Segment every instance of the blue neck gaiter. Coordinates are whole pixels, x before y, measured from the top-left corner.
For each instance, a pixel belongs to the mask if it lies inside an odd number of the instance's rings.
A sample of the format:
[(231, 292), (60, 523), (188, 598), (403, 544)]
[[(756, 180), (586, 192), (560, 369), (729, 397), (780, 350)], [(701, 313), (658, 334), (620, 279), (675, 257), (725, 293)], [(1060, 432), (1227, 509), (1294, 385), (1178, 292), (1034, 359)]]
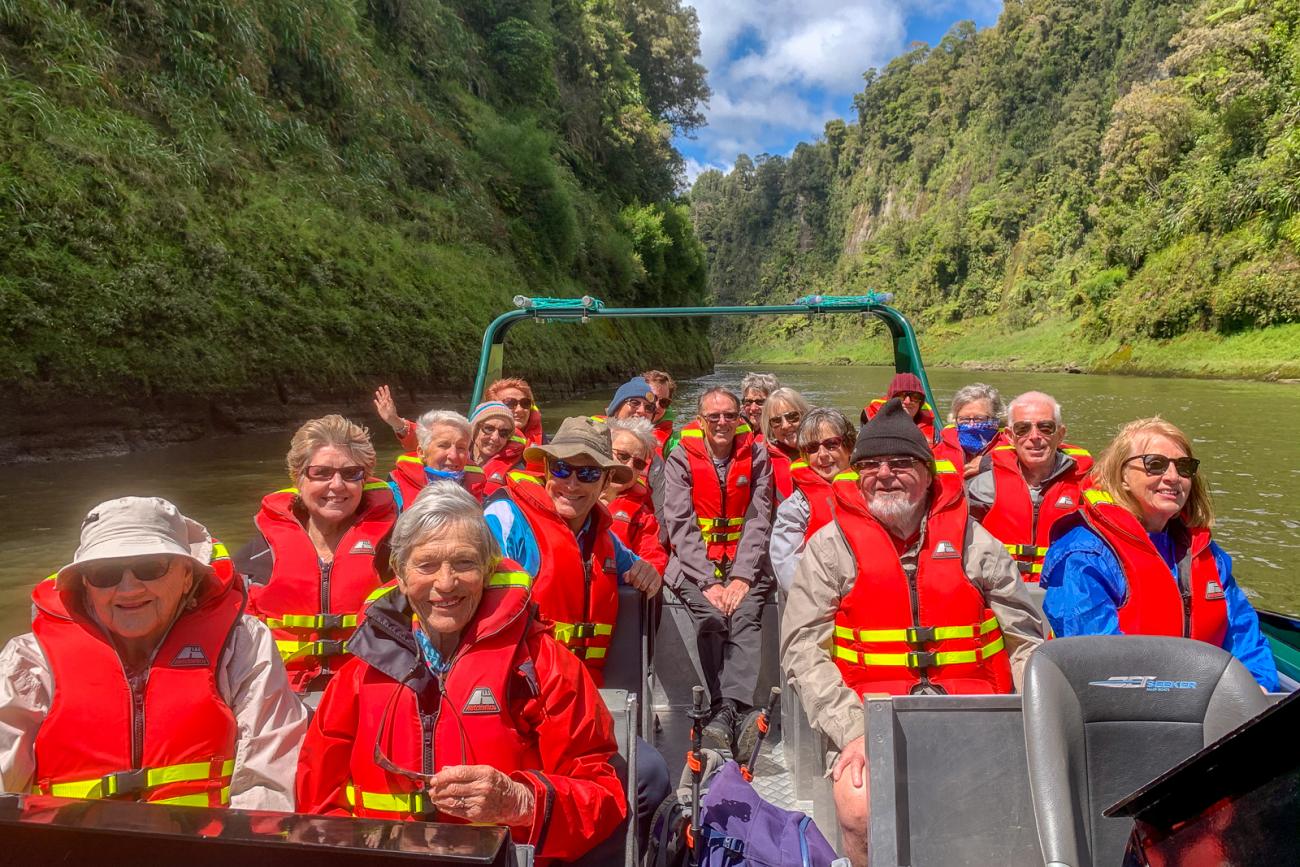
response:
[(981, 453), (996, 436), (1000, 428), (997, 422), (992, 421), (973, 424), (957, 424), (959, 442), (965, 453), (969, 456)]
[(426, 466), (424, 471), (430, 480), (450, 480), (459, 483), (463, 480), (464, 471), (446, 471), (434, 469)]

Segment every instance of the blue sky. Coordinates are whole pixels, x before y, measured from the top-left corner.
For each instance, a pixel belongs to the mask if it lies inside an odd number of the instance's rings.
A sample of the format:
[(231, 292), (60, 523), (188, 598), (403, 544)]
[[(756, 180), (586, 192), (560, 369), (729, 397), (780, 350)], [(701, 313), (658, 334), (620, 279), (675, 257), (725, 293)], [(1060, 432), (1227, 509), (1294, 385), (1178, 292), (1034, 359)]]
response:
[(994, 24), (1001, 9), (1000, 0), (685, 0), (699, 12), (702, 59), (713, 95), (706, 113), (708, 125), (697, 131), (694, 139), (679, 138), (676, 143), (686, 159), (688, 181), (707, 168), (729, 169), (738, 153), (788, 155), (797, 143), (820, 137), (826, 121), (836, 117), (854, 120), (851, 97), (862, 89), (862, 73), (871, 67), (881, 68), (916, 40), (934, 45), (958, 20), (974, 20), (980, 29)]

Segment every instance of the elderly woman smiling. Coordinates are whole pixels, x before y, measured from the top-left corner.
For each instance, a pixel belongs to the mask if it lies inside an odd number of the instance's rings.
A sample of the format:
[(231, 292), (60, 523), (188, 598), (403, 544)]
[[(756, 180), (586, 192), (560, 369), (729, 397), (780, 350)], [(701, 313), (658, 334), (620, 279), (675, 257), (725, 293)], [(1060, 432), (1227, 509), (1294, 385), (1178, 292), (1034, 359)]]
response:
[(530, 607), (530, 577), (501, 554), (478, 505), (470, 495), (450, 482), (429, 484), (396, 522), (389, 545), (398, 587), (372, 604), (348, 648), (355, 655), (329, 686), (301, 750), (296, 790), (299, 810), (315, 813), (509, 825), (515, 841), (540, 845), (539, 858), (571, 861), (610, 835), (626, 814), (626, 800), (610, 759), (616, 748), (611, 718), (581, 661), (551, 637), (549, 626), (535, 620)]
[(118, 798), (187, 805), (293, 810), (292, 786), (297, 746), (306, 728), (306, 712), (289, 687), (269, 630), (243, 611), (242, 582), (235, 577), (228, 558), (204, 528), (163, 499), (128, 497), (99, 504), (83, 520), (80, 545), (72, 562), (33, 591), (33, 632), (13, 639), (0, 652), (0, 777), (7, 792), (37, 792), (72, 798)]
[(449, 480), (459, 483), (477, 499), (482, 500), (484, 481), (482, 469), (470, 463), (472, 431), (470, 421), (457, 412), (446, 410), (431, 410), (421, 415), (416, 424), (416, 430), (419, 447), (418, 452), (400, 455), (388, 479), (400, 510), (408, 503), (413, 502), (423, 487), (433, 480)]

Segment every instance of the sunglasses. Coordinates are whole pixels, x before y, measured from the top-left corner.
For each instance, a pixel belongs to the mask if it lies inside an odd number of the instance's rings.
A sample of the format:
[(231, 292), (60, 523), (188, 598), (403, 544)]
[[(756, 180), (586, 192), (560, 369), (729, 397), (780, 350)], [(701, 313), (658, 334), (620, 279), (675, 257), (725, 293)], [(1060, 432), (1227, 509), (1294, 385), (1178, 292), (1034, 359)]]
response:
[(523, 407), (531, 409), (532, 401), (526, 398), (522, 399), (503, 398), (499, 401), (511, 410)]
[(877, 473), (882, 466), (887, 466), (893, 474), (912, 470), (918, 462), (916, 458), (908, 457), (880, 459), (865, 459), (854, 464), (854, 469), (862, 473), (870, 474)]
[(744, 398), (741, 404), (748, 406), (763, 406), (766, 402), (766, 398)]
[(1158, 454), (1144, 454), (1129, 458), (1123, 463), (1127, 464), (1136, 461), (1140, 461), (1144, 472), (1149, 476), (1163, 476), (1172, 463), (1178, 475), (1182, 478), (1189, 479), (1195, 476), (1198, 470), (1200, 462), (1197, 458), (1186, 457), (1172, 458)]
[(308, 479), (319, 482), (332, 480), (335, 475), (341, 476), (343, 481), (353, 483), (363, 481), (366, 475), (366, 468), (361, 466), (334, 467), (322, 465), (311, 465), (305, 468), (304, 474)]
[(802, 416), (799, 411), (792, 411), (775, 415), (769, 420), (773, 423), (783, 420), (786, 424), (796, 424), (801, 420)]
[(649, 466), (649, 462), (645, 459), (633, 457), (630, 453), (617, 449), (611, 450), (614, 458), (618, 461), (623, 464), (632, 466), (637, 472), (643, 472)]
[(487, 424), (482, 424), (479, 429), (481, 433), (486, 433), (492, 436), (504, 438), (509, 436), (513, 432), (513, 427), (499, 427)]
[(80, 571), (86, 583), (98, 589), (108, 589), (118, 585), (128, 570), (141, 582), (150, 582), (158, 579), (169, 573), (174, 558), (165, 555), (150, 558), (101, 561), (91, 563), (81, 567)]
[(1039, 433), (1049, 437), (1054, 435), (1058, 429), (1058, 424), (1052, 420), (1041, 420), (1036, 422), (1022, 421), (1012, 424), (1011, 429), (1014, 436), (1018, 438), (1022, 438), (1028, 436), (1036, 428)]
[(737, 412), (720, 412), (704, 415), (703, 418), (711, 424), (716, 425), (723, 421), (730, 422), (734, 422), (738, 420), (741, 415)]
[(923, 402), (925, 398), (924, 394), (916, 392), (899, 392), (894, 396), (904, 400), (910, 400), (919, 402)]
[(670, 407), (673, 402), (673, 398), (658, 398), (656, 402), (660, 409), (666, 409)]
[(833, 437), (818, 442), (809, 444), (806, 450), (809, 455), (815, 454), (824, 448), (828, 451), (833, 452), (839, 449), (844, 443), (844, 437)]
[(579, 482), (590, 484), (599, 481), (604, 473), (604, 468), (596, 466), (589, 466), (575, 467), (562, 460), (556, 460), (549, 463), (549, 471), (551, 476), (558, 479), (565, 480), (576, 473)]

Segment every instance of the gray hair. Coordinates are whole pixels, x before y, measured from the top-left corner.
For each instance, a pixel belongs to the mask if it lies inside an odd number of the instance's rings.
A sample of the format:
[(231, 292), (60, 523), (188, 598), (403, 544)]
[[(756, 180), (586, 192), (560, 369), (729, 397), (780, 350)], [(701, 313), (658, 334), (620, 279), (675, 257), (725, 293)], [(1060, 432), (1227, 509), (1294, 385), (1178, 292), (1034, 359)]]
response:
[(1007, 407), (1007, 423), (1009, 427), (1012, 422), (1012, 414), (1017, 407), (1031, 402), (1047, 402), (1052, 408), (1054, 420), (1058, 425), (1062, 424), (1062, 417), (1061, 406), (1054, 398), (1047, 394), (1039, 391), (1029, 391), (1016, 396)]
[(1000, 393), (994, 386), (977, 382), (964, 386), (957, 391), (952, 400), (948, 417), (948, 423), (954, 424), (961, 409), (967, 404), (981, 400), (989, 400), (993, 409), (992, 415), (996, 419), (1001, 420), (1004, 412), (1004, 407)]
[(468, 531), (469, 539), (478, 553), (484, 572), (492, 568), (501, 556), (500, 547), (484, 517), (481, 506), (462, 486), (449, 480), (436, 480), (430, 482), (396, 520), (390, 535), (390, 564), (395, 574), (404, 575), (407, 563), (414, 549), (433, 535), (452, 526), (462, 526)]
[(787, 387), (779, 387), (769, 393), (761, 414), (760, 425), (762, 433), (767, 437), (770, 433), (769, 426), (773, 412), (774, 403), (778, 400), (782, 401), (790, 405), (800, 413), (801, 418), (807, 414), (811, 408), (809, 402), (795, 389)]
[(634, 435), (645, 448), (647, 455), (652, 455), (658, 446), (658, 441), (654, 434), (653, 427), (649, 420), (642, 417), (632, 417), (625, 419), (610, 418), (605, 422), (612, 436), (619, 431), (624, 431)]
[(771, 374), (748, 372), (740, 383), (740, 393), (742, 397), (750, 389), (755, 389), (761, 391), (768, 396), (781, 387), (777, 378)]
[(856, 442), (856, 432), (852, 424), (844, 414), (835, 408), (817, 407), (806, 413), (801, 423), (798, 434), (798, 444), (801, 451), (807, 454), (820, 441), (819, 432), (822, 428), (829, 428), (835, 431), (834, 435), (843, 437), (850, 454)]
[(439, 426), (448, 426), (458, 429), (467, 437), (472, 437), (472, 432), (470, 423), (466, 417), (454, 411), (446, 410), (430, 410), (421, 415), (417, 422), (417, 438), (419, 447), (422, 452), (426, 449), (433, 435), (433, 429)]
[(730, 399), (734, 404), (737, 411), (741, 410), (741, 404), (740, 399), (734, 392), (724, 387), (715, 387), (707, 390), (700, 395), (697, 400), (696, 414), (703, 416), (703, 404), (709, 397), (717, 395), (723, 395)]

